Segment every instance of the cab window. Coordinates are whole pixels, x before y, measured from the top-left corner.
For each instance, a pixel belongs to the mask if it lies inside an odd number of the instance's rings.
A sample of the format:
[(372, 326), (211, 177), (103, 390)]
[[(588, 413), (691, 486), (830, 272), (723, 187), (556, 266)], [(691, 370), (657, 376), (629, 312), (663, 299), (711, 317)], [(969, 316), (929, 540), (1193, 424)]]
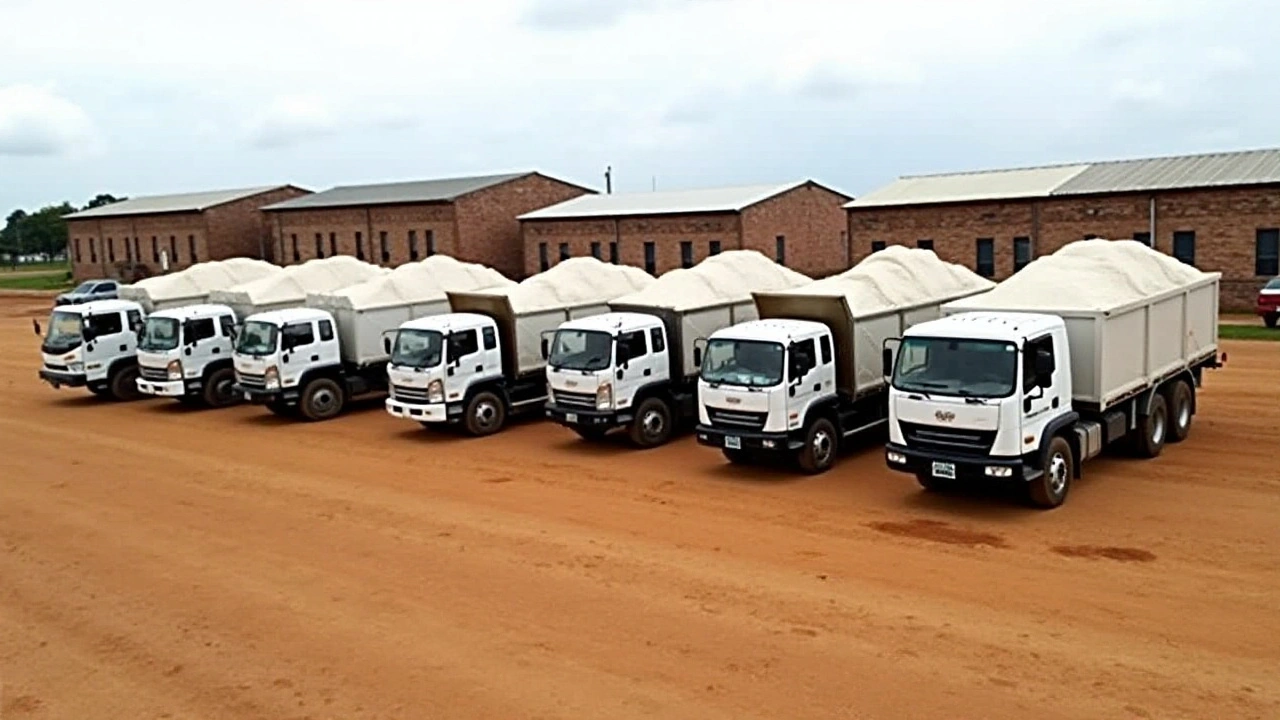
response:
[(319, 323), (319, 333), (321, 341), (326, 342), (333, 340), (334, 336), (332, 323), (328, 320), (321, 320)]
[(485, 327), (482, 329), (483, 339), (483, 346), (485, 350), (494, 350), (497, 346), (496, 334), (493, 327)]
[(475, 330), (465, 330), (450, 334), (448, 344), (448, 358), (451, 360), (465, 357), (479, 351), (479, 347), (477, 339), (477, 334)]
[(215, 333), (215, 325), (212, 318), (204, 318), (190, 321), (188, 325), (188, 331), (191, 336), (187, 338), (189, 342), (199, 342), (214, 337)]
[(122, 320), (120, 313), (112, 313), (108, 314), (96, 315), (90, 317), (89, 324), (95, 337), (102, 337), (121, 333), (123, 329)]
[(645, 331), (636, 331), (620, 334), (617, 339), (617, 363), (621, 364), (646, 355)]
[(235, 321), (233, 317), (228, 315), (220, 316), (220, 323), (222, 335), (229, 338), (234, 335)]
[(127, 313), (127, 320), (131, 329), (136, 332), (142, 328), (144, 324), (140, 311), (134, 310), (129, 310)]
[(1033, 392), (1037, 386), (1037, 379), (1035, 375), (1035, 358), (1038, 352), (1043, 350), (1053, 354), (1053, 341), (1051, 336), (1047, 336), (1032, 341), (1028, 341), (1025, 345), (1022, 359), (1023, 363), (1023, 393)]
[(812, 338), (795, 343), (792, 347), (791, 368), (791, 380), (798, 380), (804, 378), (816, 365), (815, 341)]
[(665, 349), (665, 339), (661, 328), (652, 328), (650, 331), (650, 339), (652, 348), (654, 353), (662, 353)]
[(284, 346), (289, 347), (299, 347), (312, 344), (315, 340), (313, 329), (310, 323), (286, 325), (282, 332)]

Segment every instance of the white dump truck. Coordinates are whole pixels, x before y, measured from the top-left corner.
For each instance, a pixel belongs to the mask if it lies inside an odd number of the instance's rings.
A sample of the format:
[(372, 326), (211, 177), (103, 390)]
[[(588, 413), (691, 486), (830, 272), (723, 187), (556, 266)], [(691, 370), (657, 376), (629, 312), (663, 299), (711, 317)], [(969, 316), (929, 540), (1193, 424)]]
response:
[(776, 263), (757, 251), (739, 250), (712, 256), (692, 268), (671, 270), (643, 290), (610, 301), (611, 312), (566, 322), (557, 329), (549, 343), (546, 376), (549, 392), (545, 415), (588, 439), (600, 438), (614, 428), (626, 428), (633, 444), (644, 449), (666, 443), (679, 426), (689, 427), (697, 416), (696, 404), (699, 352), (695, 345), (718, 330), (758, 317), (751, 292), (787, 289), (809, 284), (813, 279)]
[[(139, 396), (136, 384), (138, 373), (136, 354), (139, 334), (143, 331), (145, 311), (136, 301), (114, 299), (95, 301), (77, 305), (58, 306), (51, 314), (41, 347), (42, 365), (37, 375), (55, 389), (63, 387), (85, 387), (96, 395), (122, 400), (133, 400)], [(42, 332), (38, 322), (33, 326), (38, 336)]]
[(990, 290), (995, 284), (958, 265), (943, 262), (931, 251), (892, 246), (869, 257), (847, 272), (789, 290), (753, 294), (760, 319), (718, 330), (707, 340), (698, 387), (699, 421), (695, 431), (698, 443), (721, 449), (728, 461), (745, 464), (769, 456), (790, 458), (806, 473), (821, 473), (833, 466), (844, 439), (885, 425), (888, 416), (886, 382), (882, 374), (882, 344), (917, 323), (939, 317), (942, 303)]
[(1204, 368), (1217, 367), (1219, 273), (1204, 273), (1135, 241), (1078, 241), (1035, 261), (990, 292), (944, 305), (943, 318), (908, 328), (896, 350), (886, 348), (884, 373), (892, 376), (887, 464), (890, 468), (915, 475), (925, 489), (938, 489), (984, 477), (1025, 483), (1031, 502), (1042, 508), (1060, 506), (1083, 463), (1109, 445), (1123, 441), (1142, 458), (1159, 456), (1166, 442), (1181, 442), (1189, 433)]
[(404, 323), (397, 331), (388, 372), (392, 390), (385, 407), (391, 415), (420, 422), (426, 427), (459, 424), (471, 435), (481, 436), (499, 432), (513, 414), (542, 409), (547, 396), (542, 337), (565, 321), (609, 312), (608, 301), (646, 287), (655, 279), (641, 270), (584, 257), (569, 259), (514, 286), (471, 292), (449, 292), (451, 312)]
[(179, 402), (220, 407), (232, 404), (239, 398), (233, 389), (234, 377), (232, 353), (238, 320), (230, 307), (207, 302), (211, 292), (227, 289), (283, 272), (279, 267), (260, 260), (245, 258), (201, 263), (172, 274), (154, 277), (120, 288), (120, 297), (136, 301), (149, 313), (137, 346), (138, 378), (136, 382), (139, 393), (146, 395), (176, 398)]
[[(510, 286), (516, 284), (491, 268), (437, 254), (356, 284), (306, 295), (306, 308), (283, 309), (250, 317), (244, 332), (255, 334), (237, 347), (237, 366), (246, 392), (275, 411), (290, 413), (294, 407), (307, 420), (325, 420), (341, 414), (351, 400), (387, 392), (387, 365), (391, 351), (389, 333), (410, 320), (450, 311), (447, 292)], [(272, 333), (279, 335), (279, 343), (273, 340)]]

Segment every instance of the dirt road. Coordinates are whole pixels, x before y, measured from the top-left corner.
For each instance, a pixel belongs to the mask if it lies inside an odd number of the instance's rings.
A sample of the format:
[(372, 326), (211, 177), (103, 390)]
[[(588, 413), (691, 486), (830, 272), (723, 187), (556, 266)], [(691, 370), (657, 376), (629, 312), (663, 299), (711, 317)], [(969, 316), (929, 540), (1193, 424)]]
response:
[(949, 718), (1196, 719), (1280, 718), (1280, 474), (1275, 461), (1280, 429), (1280, 343), (1228, 343), (1229, 368), (1209, 375), (1193, 437), (1153, 461), (1099, 460), (1062, 509), (1030, 511), (999, 495), (936, 498), (886, 469), (875, 445), (849, 455), (833, 472), (814, 478), (732, 468), (688, 438), (652, 452), (585, 445), (559, 426), (533, 422), (481, 441), (433, 433), (388, 417), (377, 403), (326, 424), (287, 423), (251, 407), (195, 412), (164, 400), (110, 405), (79, 391), (53, 391), (36, 381), (38, 348), (29, 323), (31, 300), (0, 300), (0, 697), (3, 720), (34, 718), (447, 718)]

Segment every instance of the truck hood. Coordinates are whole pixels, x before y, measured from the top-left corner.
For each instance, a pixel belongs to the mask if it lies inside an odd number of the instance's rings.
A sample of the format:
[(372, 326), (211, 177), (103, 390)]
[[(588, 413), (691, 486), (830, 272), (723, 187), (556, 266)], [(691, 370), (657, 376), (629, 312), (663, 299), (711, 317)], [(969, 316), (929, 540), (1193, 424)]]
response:
[(599, 373), (576, 371), (560, 371), (548, 367), (547, 374), (548, 387), (553, 391), (559, 391), (573, 393), (595, 394), (602, 382), (606, 382), (610, 371), (603, 371)]
[(701, 401), (706, 407), (735, 411), (765, 413), (769, 412), (771, 393), (769, 388), (749, 388), (722, 384), (718, 387), (713, 387), (701, 382), (699, 390)]
[(148, 352), (140, 351), (137, 354), (137, 360), (139, 365), (145, 367), (161, 369), (166, 369), (170, 361), (174, 359), (179, 359), (179, 350), (175, 349), (171, 351)]
[(388, 379), (390, 383), (404, 387), (425, 389), (434, 380), (444, 378), (444, 364), (429, 368), (413, 368), (389, 365), (387, 369)]
[(987, 400), (985, 404), (971, 404), (966, 402), (964, 398), (932, 395), (928, 398), (906, 395), (894, 392), (894, 415), (899, 421), (945, 428), (964, 430), (996, 431), (999, 427), (1000, 405), (998, 400)]
[(277, 356), (271, 355), (259, 357), (236, 354), (233, 360), (234, 368), (237, 373), (249, 375), (263, 375), (268, 367), (277, 364)]

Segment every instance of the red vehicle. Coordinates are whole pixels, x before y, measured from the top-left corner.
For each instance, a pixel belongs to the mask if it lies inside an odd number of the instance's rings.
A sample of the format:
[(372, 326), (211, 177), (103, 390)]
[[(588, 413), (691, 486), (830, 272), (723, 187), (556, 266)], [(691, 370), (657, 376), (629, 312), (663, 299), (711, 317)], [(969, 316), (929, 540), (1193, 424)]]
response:
[(1263, 319), (1266, 326), (1270, 328), (1275, 328), (1280, 317), (1280, 275), (1269, 281), (1259, 292), (1257, 300), (1257, 312)]

